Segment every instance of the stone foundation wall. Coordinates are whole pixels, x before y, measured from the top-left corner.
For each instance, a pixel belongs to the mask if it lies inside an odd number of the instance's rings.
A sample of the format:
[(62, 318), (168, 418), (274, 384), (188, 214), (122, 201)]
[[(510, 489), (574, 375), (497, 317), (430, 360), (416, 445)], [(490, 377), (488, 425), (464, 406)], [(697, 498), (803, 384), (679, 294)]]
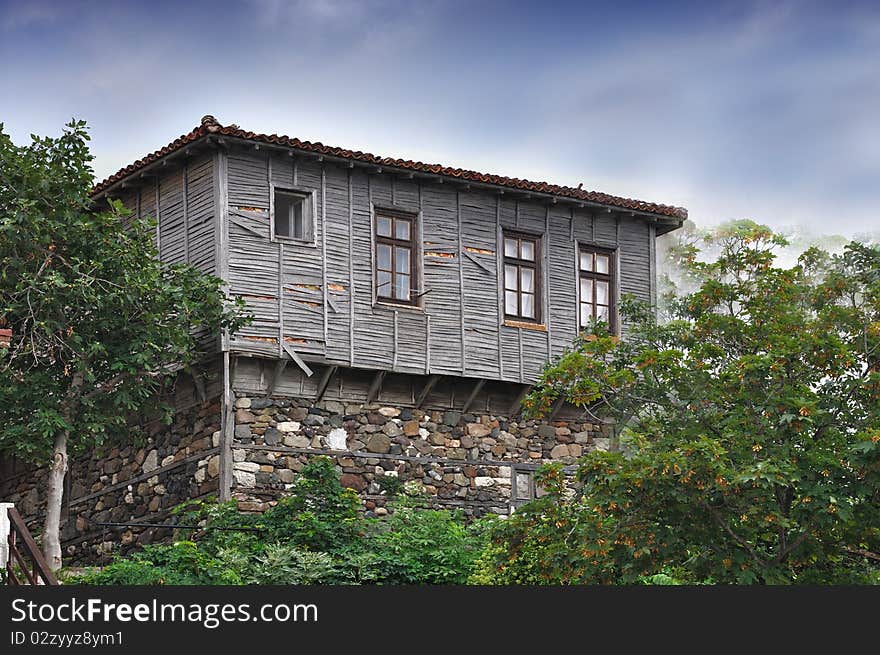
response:
[(611, 443), (599, 425), (581, 420), (561, 420), (550, 423), (455, 411), (430, 411), (376, 404), (344, 404), (334, 400), (312, 405), (311, 399), (286, 399), (240, 396), (236, 399), (233, 457), (234, 495), (243, 511), (261, 511), (288, 489), (308, 458), (318, 455), (332, 456), (340, 472), (343, 485), (356, 490), (363, 499), (366, 512), (379, 515), (386, 513), (388, 477), (422, 486), (435, 507), (462, 507), (466, 513), (477, 516), (487, 512), (508, 514), (512, 506), (530, 499), (534, 493), (532, 474), (544, 462), (559, 461), (571, 465), (584, 453), (593, 449), (607, 449)]
[[(178, 411), (171, 426), (155, 420), (142, 426), (147, 434), (142, 443), (109, 443), (89, 454), (72, 459), (69, 474), (69, 492), (65, 501), (67, 518), (62, 520), (62, 541), (65, 564), (105, 562), (111, 553), (170, 536), (171, 529), (102, 526), (97, 523), (161, 523), (167, 519), (172, 508), (189, 499), (218, 492), (219, 464), (220, 402), (215, 400), (193, 404)], [(0, 500), (14, 503), (35, 535), (41, 531), (44, 514), (46, 470), (26, 467), (0, 478)]]

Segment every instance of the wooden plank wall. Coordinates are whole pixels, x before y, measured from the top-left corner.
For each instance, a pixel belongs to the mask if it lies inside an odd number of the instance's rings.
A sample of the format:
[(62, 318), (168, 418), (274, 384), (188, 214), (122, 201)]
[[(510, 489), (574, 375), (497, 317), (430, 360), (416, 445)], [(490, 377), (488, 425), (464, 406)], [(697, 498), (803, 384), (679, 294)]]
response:
[[(278, 356), (283, 341), (308, 359), (355, 367), (421, 374), (433, 373), (521, 382), (533, 382), (549, 357), (560, 354), (576, 335), (577, 301), (576, 247), (579, 242), (617, 249), (620, 289), (649, 301), (652, 292), (651, 229), (645, 218), (601, 210), (577, 209), (440, 183), (261, 150), (233, 148), (228, 155), (229, 250), (228, 270), (230, 290), (245, 299), (257, 320), (232, 341), (233, 350), (261, 355)], [(376, 208), (395, 208), (419, 214), (422, 306), (413, 308), (374, 303), (372, 211)], [(500, 305), (500, 230), (512, 229), (544, 236), (543, 327), (539, 330), (505, 326)], [(312, 243), (271, 242), (270, 238), (270, 183), (314, 192), (316, 224)], [(169, 202), (168, 230), (174, 230), (179, 203)], [(176, 187), (170, 183), (162, 186), (172, 199)], [(181, 251), (163, 236), (167, 248)]]
[(152, 218), (158, 221), (155, 236), (161, 260), (171, 263), (190, 263), (208, 274), (216, 274), (215, 233), (216, 226), (214, 205), (213, 154), (207, 153), (188, 159), (156, 177), (146, 178), (140, 187), (125, 190), (117, 196), (132, 213), (126, 220), (126, 225), (136, 218)]

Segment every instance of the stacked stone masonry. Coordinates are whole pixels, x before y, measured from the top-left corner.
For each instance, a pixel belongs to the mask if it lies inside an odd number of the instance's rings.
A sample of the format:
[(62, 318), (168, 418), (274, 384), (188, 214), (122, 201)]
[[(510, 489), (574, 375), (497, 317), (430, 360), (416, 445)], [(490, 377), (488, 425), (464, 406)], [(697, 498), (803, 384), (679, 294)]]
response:
[[(156, 523), (166, 521), (172, 509), (183, 502), (217, 493), (219, 476), (220, 402), (216, 399), (177, 411), (171, 426), (154, 420), (144, 426), (145, 435), (120, 445), (111, 443), (90, 453), (72, 458), (68, 478), (70, 482), (64, 503), (67, 517), (62, 522), (62, 541), (66, 563), (88, 563), (105, 561), (112, 553), (171, 537), (171, 529), (144, 529), (133, 526), (103, 526), (99, 523)], [(25, 468), (0, 479), (0, 499), (15, 504), (33, 531), (40, 532), (45, 508), (46, 469)]]
[[(598, 425), (582, 420), (539, 421), (515, 419), (484, 413), (465, 413), (455, 410), (424, 410), (386, 404), (350, 404), (332, 400), (315, 403), (309, 398), (239, 396), (234, 401), (231, 494), (242, 511), (263, 512), (291, 487), (303, 466), (314, 456), (329, 456), (335, 462), (343, 485), (358, 492), (367, 516), (387, 515), (391, 498), (389, 477), (420, 487), (435, 508), (462, 508), (467, 515), (504, 514), (534, 495), (533, 473), (543, 462), (556, 461), (571, 465), (587, 450), (608, 448), (611, 442)], [(171, 510), (185, 501), (219, 495), (222, 463), (221, 406), (218, 398), (179, 409), (171, 426), (155, 421), (145, 424), (143, 437), (123, 439), (72, 459), (61, 534), (66, 562), (70, 564), (105, 563), (115, 554), (145, 544), (173, 538), (172, 528), (138, 527), (142, 524), (178, 522)], [(0, 499), (14, 503), (35, 532), (40, 532), (44, 509), (45, 470), (24, 468), (0, 479)], [(101, 523), (127, 524), (111, 527)]]
[(309, 399), (284, 399), (240, 396), (236, 399), (233, 456), (233, 494), (243, 511), (262, 511), (289, 488), (306, 462), (316, 455), (330, 456), (336, 463), (343, 485), (359, 492), (368, 513), (385, 514), (388, 498), (381, 478), (392, 477), (421, 487), (435, 507), (462, 507), (467, 514), (507, 514), (517, 500), (527, 500), (532, 472), (542, 464), (553, 460), (572, 465), (583, 453), (595, 449), (607, 449), (610, 442), (598, 425), (580, 420), (547, 423), (533, 420), (509, 420), (505, 417), (456, 411), (430, 411), (377, 404), (366, 405), (327, 401), (313, 405)]

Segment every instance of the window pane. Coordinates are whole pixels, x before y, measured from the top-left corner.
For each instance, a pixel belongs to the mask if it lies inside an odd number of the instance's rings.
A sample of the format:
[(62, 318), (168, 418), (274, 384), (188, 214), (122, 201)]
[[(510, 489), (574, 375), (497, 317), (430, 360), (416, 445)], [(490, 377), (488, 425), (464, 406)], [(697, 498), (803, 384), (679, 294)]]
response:
[(396, 218), (394, 222), (395, 228), (395, 238), (399, 240), (410, 241), (410, 220), (404, 219)]
[(410, 275), (397, 275), (395, 278), (395, 282), (394, 297), (400, 300), (409, 301), (410, 297)]
[(582, 303), (580, 306), (580, 323), (581, 327), (587, 327), (590, 323), (593, 318), (594, 314), (594, 305), (587, 303)]
[(395, 271), (401, 273), (410, 274), (410, 259), (411, 253), (410, 249), (401, 247), (395, 247)]
[(593, 271), (593, 253), (589, 252), (580, 252), (580, 271)]
[(596, 305), (596, 314), (597, 320), (601, 321), (608, 322), (608, 307), (606, 306)]
[(533, 294), (523, 293), (521, 295), (521, 316), (529, 318), (535, 318), (535, 297)]
[(590, 279), (581, 278), (580, 283), (580, 302), (593, 302), (593, 281)]
[(529, 473), (522, 473), (516, 472), (516, 500), (531, 500), (531, 477)]
[(291, 236), (300, 239), (305, 238), (303, 213), (305, 204), (304, 200), (300, 200), (300, 201), (293, 203), (291, 212), (292, 226)]
[(377, 244), (377, 268), (383, 270), (391, 270), (391, 246), (384, 244)]
[(607, 281), (595, 280), (596, 296), (596, 303), (600, 304), (609, 305), (609, 291), (608, 286), (609, 286)]
[(505, 291), (505, 313), (511, 315), (517, 315), (518, 313), (517, 299), (518, 295), (515, 291)]
[(521, 284), (520, 289), (525, 292), (534, 293), (534, 269), (524, 267), (520, 268)]
[(378, 271), (377, 276), (377, 295), (384, 297), (392, 297), (391, 278), (391, 273), (386, 271)]
[(518, 253), (517, 240), (510, 238), (505, 238), (504, 243), (504, 256), (509, 257), (518, 258)]
[(535, 257), (535, 242), (523, 239), (521, 242), (521, 259), (529, 261), (534, 261)]
[(505, 289), (516, 290), (518, 289), (517, 280), (517, 273), (518, 267), (511, 265), (505, 265)]
[(596, 273), (607, 274), (609, 273), (609, 256), (605, 254), (600, 254), (596, 253)]
[(377, 218), (377, 234), (380, 236), (391, 237), (392, 234), (391, 229), (391, 225), (392, 221), (389, 217), (379, 216)]
[(291, 236), (291, 218), (292, 200), (291, 196), (282, 193), (276, 192), (274, 199), (274, 232), (276, 236)]

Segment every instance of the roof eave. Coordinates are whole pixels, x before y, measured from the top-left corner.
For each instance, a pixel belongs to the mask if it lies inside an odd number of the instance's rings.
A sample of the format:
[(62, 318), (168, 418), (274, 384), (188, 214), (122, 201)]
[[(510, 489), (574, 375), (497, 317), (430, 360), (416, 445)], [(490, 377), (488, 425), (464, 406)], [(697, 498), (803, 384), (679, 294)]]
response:
[(681, 227), (685, 217), (628, 208), (617, 205), (546, 192), (521, 189), (501, 184), (496, 184), (425, 171), (418, 171), (391, 165), (384, 165), (336, 155), (323, 154), (289, 145), (231, 135), (210, 133), (201, 135), (135, 170), (101, 189), (92, 196), (93, 200), (100, 201), (119, 189), (129, 186), (133, 178), (153, 177), (156, 169), (162, 169), (175, 159), (186, 156), (206, 145), (223, 149), (231, 144), (242, 145), (252, 148), (281, 151), (314, 160), (340, 163), (352, 168), (371, 169), (377, 173), (390, 172), (410, 178), (431, 179), (454, 184), (459, 187), (489, 190), (494, 193), (514, 197), (542, 200), (550, 204), (560, 204), (582, 208), (591, 208), (627, 216), (640, 216), (657, 223), (657, 236)]

